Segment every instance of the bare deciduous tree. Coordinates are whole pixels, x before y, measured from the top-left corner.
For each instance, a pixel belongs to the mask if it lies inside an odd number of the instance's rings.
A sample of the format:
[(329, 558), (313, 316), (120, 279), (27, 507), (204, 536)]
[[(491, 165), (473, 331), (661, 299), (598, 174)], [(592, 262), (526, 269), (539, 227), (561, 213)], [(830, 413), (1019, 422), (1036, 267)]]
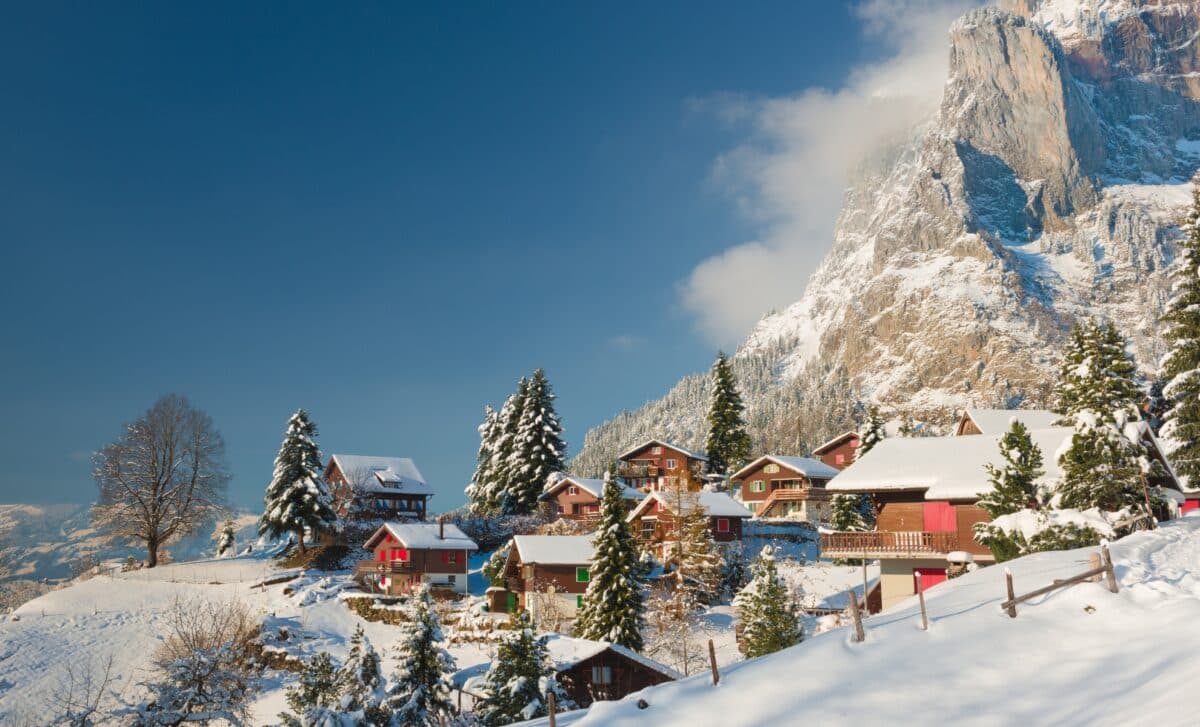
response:
[(192, 406), (184, 396), (171, 394), (161, 398), (141, 417), (128, 425), (120, 438), (99, 451), (94, 458), (94, 474), (99, 490), (99, 499), (92, 512), (93, 524), (116, 537), (144, 542), (147, 549), (147, 567), (157, 566), (159, 548), (177, 538), (195, 531), (222, 511), (229, 476), (225, 468), (223, 440), (208, 415)]

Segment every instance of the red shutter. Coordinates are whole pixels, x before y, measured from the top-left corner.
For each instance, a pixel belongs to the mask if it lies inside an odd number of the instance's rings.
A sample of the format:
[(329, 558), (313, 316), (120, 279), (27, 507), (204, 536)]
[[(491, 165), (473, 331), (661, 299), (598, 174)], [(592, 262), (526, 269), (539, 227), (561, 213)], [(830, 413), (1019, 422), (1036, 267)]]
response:
[(1180, 513), (1181, 515), (1193, 510), (1200, 510), (1200, 500), (1186, 500), (1184, 504), (1180, 508)]
[(949, 502), (925, 502), (923, 508), (924, 530), (930, 532), (953, 532), (957, 531), (956, 513), (954, 508)]

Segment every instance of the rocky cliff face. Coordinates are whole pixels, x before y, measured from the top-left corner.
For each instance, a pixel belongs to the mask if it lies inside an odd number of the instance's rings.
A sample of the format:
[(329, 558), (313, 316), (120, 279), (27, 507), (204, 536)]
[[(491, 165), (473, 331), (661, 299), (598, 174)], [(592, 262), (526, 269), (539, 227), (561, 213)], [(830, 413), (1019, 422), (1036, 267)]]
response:
[[(1001, 7), (972, 11), (950, 29), (950, 73), (938, 113), (903, 150), (888, 150), (889, 168), (863, 176), (846, 195), (832, 248), (796, 304), (759, 322), (736, 357), (770, 376), (754, 383), (748, 399), (753, 413), (772, 410), (771, 417), (755, 416), (755, 434), (765, 448), (782, 446), (777, 431), (795, 432), (790, 449), (804, 448), (830, 432), (792, 421), (813, 411), (810, 391), (822, 391), (822, 382), (836, 382), (839, 390), (934, 421), (947, 419), (956, 407), (1045, 404), (1050, 390), (1054, 360), (1064, 334), (1079, 315), (1100, 315), (1112, 319), (1133, 342), (1133, 352), (1144, 369), (1153, 369), (1161, 353), (1157, 321), (1168, 294), (1167, 271), (1191, 190), (1188, 181), (1200, 165), (1200, 10), (1195, 2), (1162, 0), (1006, 0)], [(611, 442), (665, 425), (633, 412), (590, 433), (579, 462), (587, 463)], [(696, 445), (704, 404), (702, 391), (680, 399), (680, 389), (664, 432)]]

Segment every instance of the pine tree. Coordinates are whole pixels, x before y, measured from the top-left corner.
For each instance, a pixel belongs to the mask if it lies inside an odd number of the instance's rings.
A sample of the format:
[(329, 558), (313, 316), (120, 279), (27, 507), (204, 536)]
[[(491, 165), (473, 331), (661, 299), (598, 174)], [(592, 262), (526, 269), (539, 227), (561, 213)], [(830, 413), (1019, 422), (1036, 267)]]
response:
[(488, 404), (485, 408), (484, 422), (479, 426), (480, 443), (477, 455), (477, 466), (470, 483), (465, 491), (470, 501), (470, 510), (477, 514), (493, 514), (498, 508), (498, 499), (493, 489), (495, 468), (493, 460), (500, 433), (500, 414)]
[(710, 471), (716, 474), (725, 474), (742, 466), (749, 457), (751, 442), (744, 417), (744, 405), (735, 380), (730, 363), (724, 353), (720, 351), (711, 369), (711, 391), (710, 406), (707, 420), (709, 428), (706, 443), (706, 450)]
[(678, 539), (675, 549), (668, 557), (668, 565), (674, 568), (677, 588), (691, 591), (696, 601), (702, 604), (712, 603), (718, 596), (722, 573), (725, 565), (722, 555), (713, 538), (710, 528), (710, 519), (707, 511), (698, 505), (676, 515), (680, 518)]
[(797, 611), (777, 570), (774, 552), (772, 546), (765, 546), (753, 566), (754, 576), (750, 583), (735, 598), (734, 604), (743, 627), (743, 634), (746, 656), (752, 658), (772, 653), (799, 643), (803, 638)]
[(286, 700), (293, 714), (282, 713), (278, 716), (287, 725), (301, 725), (307, 712), (315, 708), (336, 708), (340, 701), (340, 689), (337, 666), (328, 652), (320, 652), (306, 664), (300, 674), (298, 684), (286, 691)]
[(265, 509), (259, 524), (259, 534), (275, 538), (288, 533), (296, 534), (301, 553), (305, 552), (305, 536), (332, 529), (337, 521), (330, 496), (322, 479), (320, 452), (315, 441), (318, 429), (302, 408), (290, 418), (285, 437), (276, 460), (272, 479), (266, 490)]
[(501, 504), (506, 514), (528, 514), (537, 510), (538, 500), (550, 476), (565, 469), (564, 455), (566, 446), (561, 437), (562, 427), (554, 407), (555, 396), (543, 370), (538, 368), (527, 382), (519, 418), (516, 426), (514, 443), (505, 468), (509, 478)]
[(867, 412), (867, 417), (862, 428), (859, 445), (855, 452), (855, 460), (859, 459), (886, 437), (885, 423), (878, 408), (872, 405)]
[(1045, 472), (1042, 468), (1043, 460), (1041, 450), (1033, 442), (1025, 425), (1014, 417), (1009, 430), (1000, 438), (999, 447), (1004, 464), (1002, 468), (997, 468), (989, 463), (985, 466), (991, 489), (981, 494), (977, 504), (993, 519), (1025, 509), (1037, 509), (1038, 500), (1037, 481)]
[(575, 634), (582, 638), (615, 643), (640, 652), (644, 645), (643, 637), (645, 606), (643, 584), (640, 578), (640, 555), (637, 542), (626, 517), (626, 510), (622, 492), (610, 470), (605, 477), (600, 519), (594, 544), (594, 559), (591, 565), (590, 579), (575, 626)]
[(553, 678), (554, 672), (549, 660), (546, 637), (537, 638), (534, 633), (532, 623), (527, 612), (522, 611), (518, 616), (515, 631), (499, 645), (496, 657), (486, 676), (486, 697), (477, 705), (476, 712), (485, 725), (494, 726), (505, 725), (546, 715), (548, 711), (545, 694), (554, 690), (559, 705), (565, 706), (571, 704)]
[(1069, 447), (1060, 454), (1058, 461), (1062, 476), (1057, 486), (1058, 506), (1082, 509), (1097, 507), (1106, 511), (1117, 511), (1124, 507), (1144, 507), (1143, 466), (1150, 467), (1142, 443), (1127, 438), (1124, 431), (1127, 423), (1138, 418), (1139, 391), (1133, 378), (1136, 367), (1126, 351), (1126, 343), (1111, 323), (1102, 326), (1094, 321), (1088, 321), (1073, 328), (1066, 347), (1057, 390), (1057, 410), (1064, 422), (1075, 427)]
[(1180, 261), (1174, 273), (1173, 294), (1163, 318), (1166, 327), (1163, 334), (1170, 347), (1161, 364), (1161, 377), (1165, 383), (1163, 393), (1168, 405), (1161, 432), (1170, 460), (1181, 480), (1200, 483), (1200, 177), (1193, 192), (1193, 207), (1185, 225), (1186, 237), (1179, 243)]
[(513, 468), (513, 455), (517, 448), (519, 427), (523, 415), (529, 383), (523, 376), (518, 383), (517, 390), (507, 398), (500, 411), (496, 425), (497, 429), (489, 473), (490, 480), (489, 493), (489, 500), (494, 503), (491, 514), (510, 514), (508, 508), (512, 500), (512, 490), (519, 477)]
[(865, 531), (867, 527), (861, 512), (860, 496), (848, 494), (836, 494), (832, 500), (831, 526), (835, 531), (844, 532), (856, 532)]
[(377, 727), (386, 727), (390, 717), (382, 705), (386, 693), (384, 681), (381, 671), (381, 658), (367, 639), (360, 623), (351, 638), (349, 652), (336, 677), (341, 695), (340, 707), (343, 711), (362, 712), (364, 718), (368, 723)]
[(217, 543), (216, 554), (218, 558), (223, 557), (234, 549), (235, 545), (235, 533), (232, 520), (226, 520)]
[(454, 659), (440, 644), (443, 639), (440, 623), (427, 585), (422, 585), (411, 598), (407, 610), (407, 619), (402, 626), (402, 635), (396, 646), (397, 664), (385, 706), (392, 716), (392, 724), (417, 727), (428, 725), (436, 725), (453, 714), (449, 678), (455, 667)]

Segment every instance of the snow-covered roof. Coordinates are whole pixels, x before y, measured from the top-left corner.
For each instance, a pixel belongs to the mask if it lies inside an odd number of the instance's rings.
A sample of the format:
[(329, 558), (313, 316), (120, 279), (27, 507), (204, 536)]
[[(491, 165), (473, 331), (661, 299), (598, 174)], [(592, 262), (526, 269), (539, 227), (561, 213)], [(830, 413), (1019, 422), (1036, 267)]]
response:
[(641, 443), (619, 455), (618, 459), (623, 459), (649, 446), (658, 445), (670, 448), (675, 450), (690, 458), (708, 462), (708, 458), (702, 454), (694, 452), (680, 446), (664, 440), (658, 439), (651, 439)]
[[(696, 493), (689, 493), (688, 506), (692, 502), (713, 517), (751, 518), (752, 514), (748, 509), (727, 494), (704, 490)], [(655, 491), (648, 494), (644, 500), (630, 513), (627, 519), (631, 520), (642, 513), (651, 502), (661, 502), (670, 512), (675, 513), (675, 493)]]
[(682, 679), (682, 675), (671, 668), (620, 645), (606, 642), (583, 639), (552, 633), (547, 636), (547, 651), (556, 671), (565, 670), (606, 651), (612, 651), (672, 679)]
[(354, 490), (360, 492), (382, 492), (433, 495), (433, 492), (411, 458), (333, 454), (330, 458), (331, 462), (335, 462), (342, 474), (350, 483)]
[[(584, 490), (598, 498), (602, 498), (604, 483), (604, 479), (573, 477), (575, 476), (563, 476), (554, 481), (538, 499), (549, 499), (557, 492), (566, 486), (574, 485)], [(641, 499), (644, 493), (636, 488), (621, 485), (625, 499)]]
[(1052, 411), (1044, 410), (1027, 410), (983, 409), (967, 408), (964, 415), (971, 420), (984, 435), (1002, 434), (1010, 429), (1013, 418), (1022, 423), (1028, 429), (1043, 429), (1054, 428), (1061, 417)]
[(546, 565), (574, 565), (591, 563), (594, 552), (592, 541), (593, 535), (570, 536), (558, 535), (515, 535), (512, 541), (523, 563), (536, 563)]
[(810, 478), (827, 479), (835, 477), (840, 471), (816, 459), (805, 457), (777, 455), (764, 455), (750, 463), (730, 477), (734, 480), (741, 479), (748, 472), (766, 462), (773, 462), (787, 468), (800, 473)]
[[(841, 472), (826, 485), (829, 491), (853, 491), (926, 490), (925, 498), (929, 500), (973, 500), (991, 488), (984, 467), (988, 463), (998, 467), (1003, 464), (999, 448), (1000, 434), (982, 434), (971, 436), (888, 438), (880, 441), (851, 467)], [(1046, 483), (1056, 480), (1062, 475), (1054, 455), (1073, 434), (1071, 427), (1030, 430), (1030, 438), (1042, 451), (1044, 476), (1038, 481)]]
[(422, 549), (455, 549), (478, 550), (478, 545), (454, 524), (393, 522), (386, 522), (375, 531), (365, 544), (366, 548), (371, 549), (384, 534), (390, 534), (407, 548)]
[(852, 438), (861, 437), (857, 431), (850, 430), (842, 433), (813, 449), (813, 455), (821, 455), (838, 446), (845, 441)]

